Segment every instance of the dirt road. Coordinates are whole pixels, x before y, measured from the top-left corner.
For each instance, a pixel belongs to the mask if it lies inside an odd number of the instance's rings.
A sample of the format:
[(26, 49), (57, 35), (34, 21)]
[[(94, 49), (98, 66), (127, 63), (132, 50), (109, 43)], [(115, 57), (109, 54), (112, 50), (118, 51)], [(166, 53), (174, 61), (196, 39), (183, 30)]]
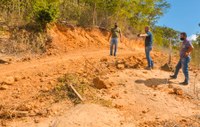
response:
[[(109, 51), (106, 47), (102, 46), (90, 48), (78, 49), (68, 52), (61, 52), (54, 54), (43, 55), (37, 58), (28, 57), (18, 60), (12, 59), (11, 64), (0, 64), (0, 114), (0, 126), (13, 127), (99, 127), (154, 127), (189, 126), (200, 127), (200, 102), (199, 98), (200, 84), (199, 70), (190, 69), (191, 80), (191, 84), (187, 86), (180, 86), (179, 84), (183, 79), (182, 72), (177, 80), (169, 80), (169, 76), (170, 72), (160, 70), (160, 67), (168, 61), (167, 54), (155, 51), (152, 54), (156, 66), (154, 70), (150, 71), (144, 69), (146, 65), (146, 59), (142, 48), (130, 48), (123, 43), (119, 45), (118, 57), (109, 56)], [(77, 83), (77, 88), (85, 100), (84, 102), (75, 103), (68, 95), (69, 91), (66, 87), (67, 78), (71, 78), (70, 81)], [(105, 88), (101, 89), (96, 88), (96, 82), (93, 80), (98, 77)], [(62, 31), (58, 36), (70, 36)], [(69, 74), (75, 74), (77, 77), (67, 77)], [(82, 31), (84, 37), (87, 34)], [(76, 80), (80, 77), (80, 82)], [(72, 37), (67, 37), (71, 39)]]

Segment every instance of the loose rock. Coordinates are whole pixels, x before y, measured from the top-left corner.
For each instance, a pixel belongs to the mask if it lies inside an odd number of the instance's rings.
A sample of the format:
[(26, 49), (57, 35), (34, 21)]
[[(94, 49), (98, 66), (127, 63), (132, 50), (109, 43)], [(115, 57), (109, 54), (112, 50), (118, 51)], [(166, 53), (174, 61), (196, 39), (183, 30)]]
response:
[(99, 89), (107, 89), (109, 86), (102, 80), (98, 77), (97, 77), (93, 79), (94, 86)]
[(1, 87), (0, 85), (0, 90), (4, 90), (8, 89), (8, 86), (4, 85), (2, 85)]
[(3, 84), (9, 85), (13, 85), (15, 82), (15, 78), (13, 77), (6, 77), (3, 82)]
[(125, 65), (123, 64), (118, 64), (117, 67), (118, 69), (123, 70), (125, 67)]

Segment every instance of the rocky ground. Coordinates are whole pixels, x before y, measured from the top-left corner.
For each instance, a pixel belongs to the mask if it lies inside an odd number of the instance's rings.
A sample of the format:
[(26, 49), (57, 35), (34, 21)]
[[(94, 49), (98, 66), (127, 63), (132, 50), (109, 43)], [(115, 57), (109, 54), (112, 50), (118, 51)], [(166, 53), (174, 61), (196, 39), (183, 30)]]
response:
[[(200, 127), (200, 81), (199, 70), (194, 66), (190, 67), (191, 83), (187, 86), (182, 86), (178, 84), (183, 80), (182, 72), (177, 80), (170, 80), (169, 76), (172, 72), (167, 70), (171, 69), (166, 66), (162, 67), (168, 61), (168, 57), (167, 53), (155, 50), (153, 51), (152, 56), (155, 62), (155, 68), (152, 70), (145, 70), (146, 62), (145, 57), (141, 43), (141, 40), (129, 41), (125, 38), (124, 42), (119, 44), (118, 57), (109, 56), (108, 43), (106, 40), (107, 34), (105, 31), (91, 30), (84, 30), (80, 28), (73, 29), (69, 28), (62, 29), (60, 26), (51, 30), (49, 34), (52, 34), (53, 40), (52, 46), (47, 53), (41, 56), (36, 56), (16, 57), (1, 54), (0, 71), (0, 126), (4, 127), (65, 127), (69, 126), (74, 127), (157, 127), (172, 127), (176, 126), (184, 127), (189, 126), (196, 127)], [(172, 67), (174, 67), (176, 62), (176, 56), (172, 61)], [(76, 95), (71, 86), (80, 94), (81, 98)]]

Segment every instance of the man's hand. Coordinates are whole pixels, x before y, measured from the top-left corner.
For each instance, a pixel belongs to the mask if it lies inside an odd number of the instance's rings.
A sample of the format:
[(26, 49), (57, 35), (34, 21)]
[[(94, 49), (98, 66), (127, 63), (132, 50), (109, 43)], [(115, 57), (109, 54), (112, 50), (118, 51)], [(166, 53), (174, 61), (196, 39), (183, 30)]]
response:
[(111, 40), (111, 36), (108, 37), (108, 42), (112, 41)]
[(108, 39), (109, 43), (112, 35), (110, 32)]
[(121, 35), (120, 38), (120, 42), (124, 41), (123, 40)]
[(185, 52), (184, 56), (187, 57), (191, 54), (189, 52)]
[(184, 56), (187, 57), (189, 56), (192, 51), (194, 47), (192, 46), (191, 45), (185, 53)]

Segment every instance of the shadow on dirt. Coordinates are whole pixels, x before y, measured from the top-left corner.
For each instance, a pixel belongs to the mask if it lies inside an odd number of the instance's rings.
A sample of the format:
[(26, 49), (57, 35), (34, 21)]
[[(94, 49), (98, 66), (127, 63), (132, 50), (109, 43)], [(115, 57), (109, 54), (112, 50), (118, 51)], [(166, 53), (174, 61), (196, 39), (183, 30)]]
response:
[(135, 83), (142, 84), (144, 84), (148, 87), (153, 87), (161, 85), (165, 85), (169, 84), (169, 83), (168, 79), (164, 78), (166, 79), (152, 78), (151, 79), (143, 80), (136, 80)]
[(5, 61), (0, 59), (0, 64), (9, 64), (9, 62)]

